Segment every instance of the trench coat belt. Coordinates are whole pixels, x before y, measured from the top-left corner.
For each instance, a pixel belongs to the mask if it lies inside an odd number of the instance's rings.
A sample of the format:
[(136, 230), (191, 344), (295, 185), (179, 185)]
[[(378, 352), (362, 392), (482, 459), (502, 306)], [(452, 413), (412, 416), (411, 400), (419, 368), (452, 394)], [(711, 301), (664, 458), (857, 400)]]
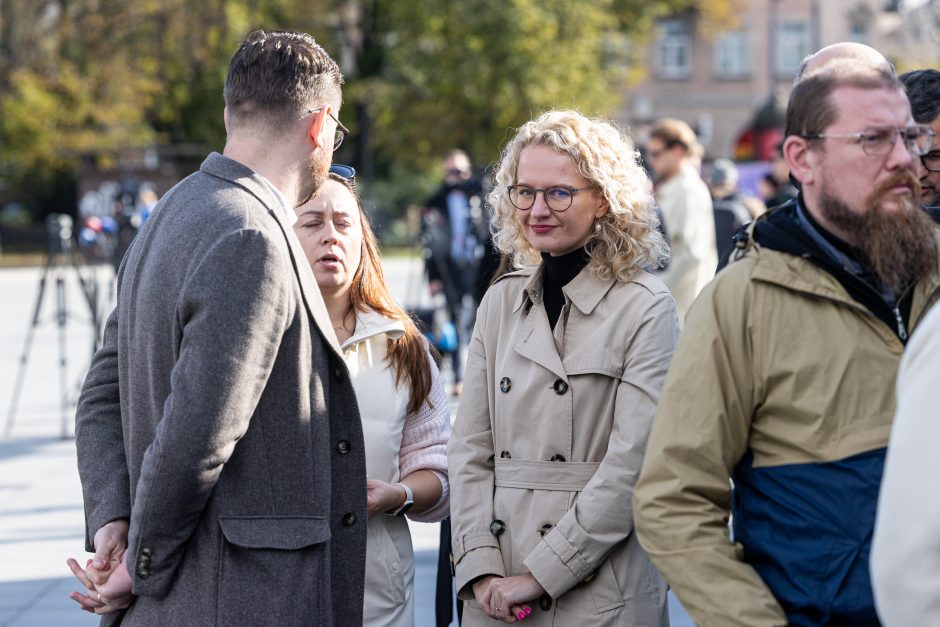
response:
[(597, 462), (569, 462), (526, 460), (506, 458), (495, 458), (495, 485), (499, 487), (574, 492), (580, 492), (590, 480), (599, 466)]

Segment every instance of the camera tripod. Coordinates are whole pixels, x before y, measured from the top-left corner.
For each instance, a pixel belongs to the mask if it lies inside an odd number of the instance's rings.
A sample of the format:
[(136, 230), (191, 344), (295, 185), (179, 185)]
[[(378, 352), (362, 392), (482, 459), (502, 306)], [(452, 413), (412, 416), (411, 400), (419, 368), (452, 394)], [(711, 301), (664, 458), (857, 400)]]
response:
[[(90, 323), (93, 328), (91, 352), (92, 357), (99, 345), (100, 321), (98, 302), (98, 284), (96, 278), (84, 265), (80, 253), (73, 251), (71, 244), (71, 218), (54, 213), (47, 222), (50, 232), (50, 243), (39, 284), (37, 296), (27, 333), (4, 430), (4, 437), (10, 437), (24, 381), (30, 352), (36, 329), (48, 320), (42, 320), (42, 311), (46, 288), (54, 284), (55, 310), (51, 319), (55, 320), (58, 330), (61, 425), (61, 438), (70, 438), (69, 419), (70, 396), (67, 380), (67, 321), (74, 316), (68, 311), (66, 277), (70, 270), (74, 271), (90, 311)], [(57, 239), (52, 237), (57, 231)]]

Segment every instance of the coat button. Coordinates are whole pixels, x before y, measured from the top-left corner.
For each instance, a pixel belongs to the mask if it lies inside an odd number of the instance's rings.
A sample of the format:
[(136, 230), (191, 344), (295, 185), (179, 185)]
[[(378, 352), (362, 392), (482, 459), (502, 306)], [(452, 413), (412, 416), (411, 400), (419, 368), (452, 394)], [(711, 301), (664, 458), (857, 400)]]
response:
[(338, 383), (344, 381), (344, 370), (340, 365), (335, 366), (333, 371), (334, 377)]
[(552, 606), (552, 601), (551, 597), (546, 594), (540, 598), (539, 602), (539, 606), (542, 611), (549, 611)]
[(556, 379), (552, 387), (556, 394), (560, 395), (564, 395), (568, 390), (568, 384), (564, 380), (560, 379)]
[(510, 452), (505, 450), (500, 453), (500, 458), (510, 459), (512, 457)]
[(510, 392), (511, 386), (511, 379), (508, 377), (503, 377), (501, 380), (499, 385), (501, 392), (506, 393)]
[(566, 457), (560, 454), (556, 454), (551, 457), (549, 461), (556, 462), (566, 462)]
[(140, 550), (141, 555), (146, 556), (148, 557), (152, 555), (152, 551), (149, 547), (145, 547)]
[(538, 532), (540, 536), (544, 536), (545, 535), (552, 529), (554, 525), (550, 523), (546, 523), (539, 527)]
[(345, 454), (349, 452), (351, 448), (350, 443), (346, 440), (340, 440), (336, 446), (336, 450), (341, 454)]
[(503, 534), (505, 530), (505, 523), (498, 519), (496, 519), (491, 522), (489, 529), (492, 534), (497, 537)]
[(138, 574), (140, 577), (145, 579), (149, 577), (149, 569), (145, 567), (142, 566), (138, 568)]
[(342, 518), (342, 525), (349, 527), (355, 525), (357, 520), (357, 517), (355, 513), (350, 512), (345, 514)]

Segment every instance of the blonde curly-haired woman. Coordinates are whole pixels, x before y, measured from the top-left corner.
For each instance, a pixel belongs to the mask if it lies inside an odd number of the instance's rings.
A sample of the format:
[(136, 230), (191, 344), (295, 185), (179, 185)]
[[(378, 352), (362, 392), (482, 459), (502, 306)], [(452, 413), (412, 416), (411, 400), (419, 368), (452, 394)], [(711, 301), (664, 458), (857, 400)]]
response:
[(643, 269), (656, 266), (668, 254), (652, 204), (651, 185), (631, 141), (613, 125), (570, 111), (553, 111), (523, 125), (503, 153), (489, 201), (493, 215), (494, 242), (521, 269), (501, 277), (488, 291), (480, 307), (470, 346), (463, 394), (448, 451), (455, 569), (459, 599), (465, 599), (464, 626), (521, 621), (534, 625), (668, 625), (666, 585), (633, 535), (632, 491), (640, 469), (654, 410), (679, 333), (674, 301), (663, 283)]

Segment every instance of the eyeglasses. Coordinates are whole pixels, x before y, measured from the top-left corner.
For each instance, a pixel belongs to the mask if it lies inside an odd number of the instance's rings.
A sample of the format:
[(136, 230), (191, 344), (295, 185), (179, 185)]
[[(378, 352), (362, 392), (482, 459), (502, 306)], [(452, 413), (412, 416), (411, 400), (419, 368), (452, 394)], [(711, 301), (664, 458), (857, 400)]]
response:
[(893, 148), (899, 135), (903, 138), (906, 147), (910, 153), (916, 156), (923, 156), (930, 152), (935, 133), (929, 127), (915, 125), (906, 127), (879, 126), (869, 127), (860, 132), (848, 133), (810, 133), (801, 135), (803, 139), (812, 140), (831, 138), (855, 139), (854, 143), (860, 144), (865, 153), (872, 156), (881, 156), (889, 154)]
[[(348, 128), (344, 126), (336, 116), (332, 112), (328, 112), (328, 114), (335, 122), (337, 126), (335, 133), (333, 148), (334, 153), (342, 144), (346, 136), (350, 132)], [(320, 107), (308, 110), (302, 115), (305, 116), (317, 112), (323, 109), (325, 107)]]
[(934, 172), (940, 172), (940, 150), (932, 150), (921, 156), (921, 163), (927, 171)]
[(529, 210), (534, 204), (539, 193), (543, 193), (543, 198), (550, 209), (555, 212), (564, 212), (572, 205), (574, 195), (579, 192), (588, 190), (592, 188), (573, 188), (561, 186), (554, 186), (544, 189), (536, 189), (523, 185), (513, 185), (507, 187), (508, 196), (511, 203), (518, 210)]

